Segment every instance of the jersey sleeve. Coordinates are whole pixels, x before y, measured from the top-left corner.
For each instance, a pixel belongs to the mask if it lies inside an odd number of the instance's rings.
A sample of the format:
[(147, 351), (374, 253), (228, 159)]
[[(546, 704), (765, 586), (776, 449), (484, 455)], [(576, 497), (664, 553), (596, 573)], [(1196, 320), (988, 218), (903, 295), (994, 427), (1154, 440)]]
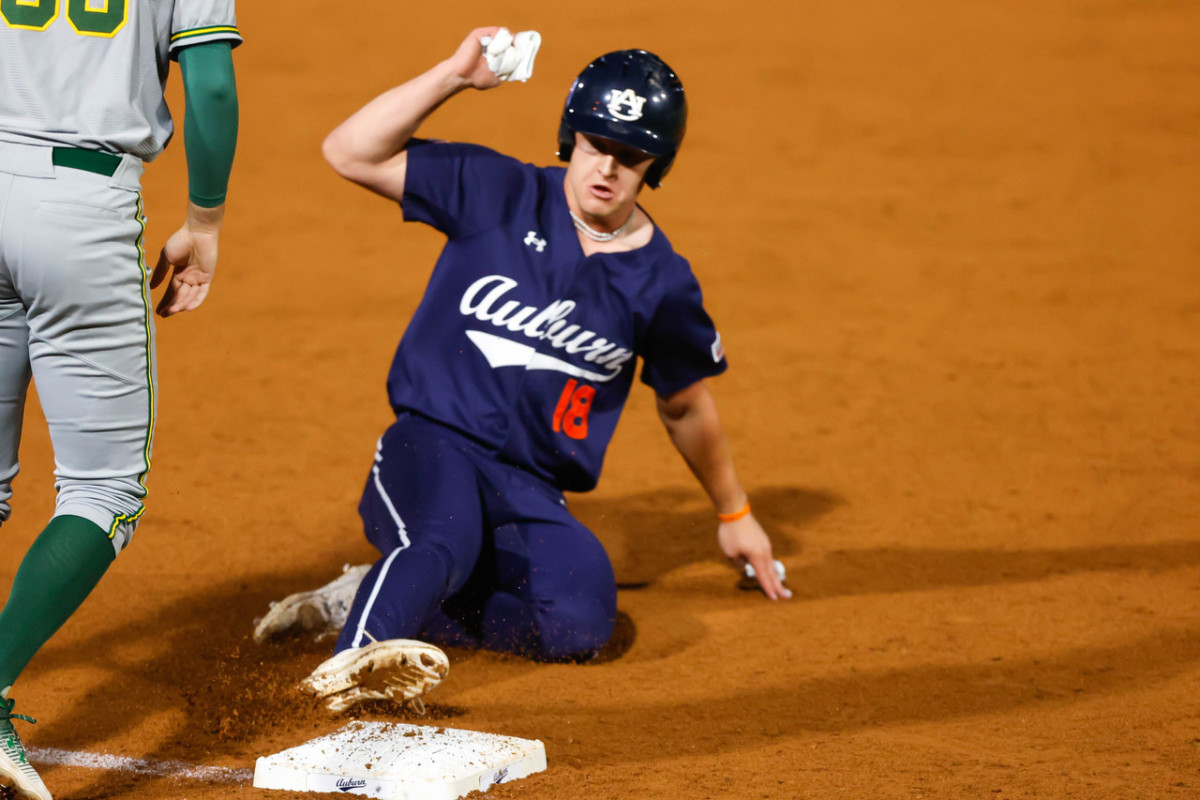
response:
[(688, 387), (700, 380), (720, 374), (728, 367), (719, 334), (704, 307), (701, 289), (689, 267), (680, 259), (683, 265), (682, 275), (661, 300), (650, 322), (640, 349), (643, 360), (641, 381), (652, 388), (660, 396), (667, 396)]
[(534, 178), (531, 170), (519, 161), (482, 146), (415, 139), (409, 143), (404, 195), (401, 204), (405, 220), (423, 222), (443, 232), (451, 239), (464, 238), (501, 224), (512, 215), (515, 204), (528, 195)]
[(236, 48), (243, 40), (236, 23), (234, 0), (176, 0), (173, 9), (169, 48), (170, 57), (177, 61), (179, 51), (188, 46), (209, 42), (226, 41)]

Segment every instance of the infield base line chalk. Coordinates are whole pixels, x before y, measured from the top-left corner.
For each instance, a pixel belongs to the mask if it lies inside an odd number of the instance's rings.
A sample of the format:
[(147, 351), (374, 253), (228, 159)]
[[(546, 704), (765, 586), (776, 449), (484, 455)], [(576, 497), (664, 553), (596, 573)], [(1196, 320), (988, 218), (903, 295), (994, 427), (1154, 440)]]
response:
[(72, 751), (56, 748), (30, 748), (30, 759), (36, 764), (71, 766), (112, 771), (128, 772), (143, 775), (182, 778), (211, 783), (247, 783), (253, 780), (253, 770), (211, 766), (194, 765), (182, 761), (141, 759), (102, 753)]

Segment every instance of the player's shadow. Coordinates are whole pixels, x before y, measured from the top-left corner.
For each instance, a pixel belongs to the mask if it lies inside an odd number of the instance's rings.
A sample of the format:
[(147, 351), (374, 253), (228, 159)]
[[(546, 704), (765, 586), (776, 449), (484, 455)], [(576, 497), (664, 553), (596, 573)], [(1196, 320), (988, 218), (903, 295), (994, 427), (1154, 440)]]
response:
[[(349, 716), (331, 717), (319, 703), (296, 689), (299, 681), (332, 652), (333, 640), (317, 641), (310, 635), (290, 637), (260, 647), (251, 639), (252, 621), (265, 612), (270, 601), (324, 583), (336, 576), (336, 565), (318, 565), (274, 571), (260, 576), (214, 583), (200, 592), (163, 603), (147, 602), (145, 612), (132, 611), (126, 623), (79, 638), (57, 638), (39, 653), (31, 667), (43, 674), (87, 669), (111, 676), (61, 716), (72, 724), (51, 726), (37, 737), (37, 746), (89, 751), (96, 743), (138, 737), (137, 732), (165, 715), (182, 720), (169, 740), (134, 755), (138, 758), (206, 762), (217, 753), (246, 767), (261, 753), (294, 745), (298, 735), (309, 737), (332, 730), (357, 716), (417, 721), (388, 704), (368, 703)], [(720, 557), (715, 548), (711, 515), (696, 491), (653, 492), (611, 501), (576, 500), (571, 506), (614, 552), (618, 576), (625, 587), (650, 586), (670, 569)], [(756, 514), (766, 524), (786, 533), (832, 508), (838, 501), (830, 495), (784, 488), (761, 491), (754, 498)], [(537, 664), (510, 656), (500, 661), (488, 654), (473, 671), (470, 652), (453, 650), (461, 687), (536, 670)], [(623, 657), (638, 639), (638, 626), (630, 614), (621, 610), (611, 643), (590, 663), (600, 667)], [(97, 772), (86, 788), (60, 797), (99, 799), (127, 793), (130, 778), (117, 772)], [(429, 702), (428, 722), (453, 719), (466, 712), (447, 703)], [(781, 556), (792, 552), (796, 545), (786, 535), (775, 540)], [(702, 626), (686, 622), (677, 629), (687, 636), (703, 633)], [(112, 575), (100, 591), (120, 591)], [(166, 779), (138, 777), (139, 784)]]
[[(488, 708), (491, 715), (511, 720), (510, 735), (542, 738), (557, 763), (583, 769), (732, 754), (745, 750), (759, 752), (773, 741), (792, 741), (807, 734), (834, 735), (866, 731), (874, 735), (886, 726), (941, 722), (1005, 714), (1024, 707), (1046, 715), (1071, 704), (1095, 704), (1104, 698), (1143, 691), (1145, 687), (1179, 680), (1191, 674), (1200, 658), (1200, 624), (1153, 631), (1114, 645), (1093, 645), (1067, 649), (1054, 655), (1011, 659), (994, 657), (966, 664), (919, 664), (897, 669), (860, 670), (803, 677), (782, 685), (756, 686), (734, 681), (716, 692), (681, 700), (665, 690), (648, 703), (608, 702), (576, 709), (576, 713), (605, 723), (589, 731), (589, 747), (577, 747), (560, 723), (561, 708), (506, 703)], [(625, 746), (629, 731), (640, 731), (654, 745), (640, 748)], [(697, 725), (698, 719), (714, 723)]]
[[(166, 601), (150, 596), (134, 575), (114, 575), (99, 591), (128, 593), (119, 622), (82, 635), (68, 627), (30, 665), (48, 686), (68, 686), (81, 674), (105, 676), (90, 691), (55, 716), (65, 722), (37, 729), (33, 746), (85, 751), (112, 741), (155, 742), (142, 752), (124, 754), (142, 758), (248, 766), (259, 756), (340, 727), (347, 718), (334, 718), (295, 685), (331, 652), (332, 643), (302, 636), (259, 647), (250, 637), (253, 619), (265, 611), (270, 600), (326, 582), (336, 574), (337, 566), (318, 565), (212, 583), (198, 592)], [(593, 669), (621, 669), (616, 659), (659, 657), (676, 652), (704, 635), (703, 609), (735, 608), (746, 600), (730, 583), (701, 570), (696, 580), (655, 583), (675, 566), (714, 558), (710, 515), (707, 511), (653, 512), (653, 494), (577, 505), (620, 551), (620, 576), (645, 587), (634, 594), (614, 643)], [(1025, 551), (889, 549), (831, 553), (790, 570), (789, 581), (798, 599), (1040, 581), (1063, 575), (1107, 571), (1161, 572), (1200, 564), (1200, 542), (1183, 542)], [(793, 686), (759, 690), (736, 686), (725, 696), (705, 700), (745, 710), (746, 724), (765, 712), (785, 733), (822, 728), (825, 710), (843, 730), (904, 719), (926, 720), (973, 713), (974, 701), (932, 702), (930, 697), (957, 686), (968, 698), (982, 681), (985, 711), (1034, 702), (1027, 676), (1041, 674), (1049, 661), (1020, 663), (911, 668), (908, 672), (800, 680)], [(1146, 674), (1173, 674), (1196, 656), (1199, 638), (1151, 636), (1142, 644), (1066, 653), (1051, 665), (1051, 677), (1062, 683), (1100, 656), (1128, 665), (1137, 646), (1153, 654)], [(769, 528), (773, 518), (810, 521), (836, 505), (835, 497), (781, 488), (756, 497), (755, 505)], [(482, 654), (475, 663), (456, 654), (456, 685), (486, 684), (540, 668), (531, 662)], [(60, 798), (104, 798), (124, 793), (131, 779), (116, 772), (97, 772), (86, 787)], [(700, 707), (663, 700), (655, 709), (612, 709), (613, 719), (646, 713), (685, 723)], [(512, 715), (537, 738), (552, 709), (523, 707)], [(824, 693), (837, 697), (881, 696), (847, 718)], [(467, 710), (437, 703), (434, 696), (429, 720), (453, 719)], [(795, 528), (775, 541), (782, 556), (796, 551)], [(413, 720), (392, 710), (370, 708), (362, 713)], [(162, 781), (165, 794), (176, 790), (165, 778), (137, 777), (138, 784)], [(703, 745), (715, 753), (738, 745), (714, 743)], [(671, 557), (651, 556), (660, 543), (657, 536)], [(693, 501), (682, 492), (674, 496), (681, 505)], [(901, 686), (897, 698), (888, 694), (891, 685)], [(153, 734), (166, 724), (170, 735)]]
[(1143, 545), (1119, 545), (1011, 551), (978, 549), (954, 550), (892, 547), (872, 550), (829, 551), (817, 562), (803, 564), (789, 571), (788, 584), (797, 600), (825, 598), (870, 593), (903, 593), (954, 587), (995, 585), (1033, 582), (1084, 572), (1127, 571), (1158, 572), (1200, 564), (1200, 541), (1172, 541)]
[[(652, 585), (666, 574), (681, 567), (705, 561), (723, 562), (715, 537), (717, 523), (707, 498), (696, 489), (666, 489), (645, 492), (613, 499), (597, 499), (584, 496), (570, 498), (569, 507), (573, 514), (593, 531), (604, 545), (613, 563), (620, 590), (639, 590)], [(839, 496), (829, 491), (775, 485), (756, 490), (751, 495), (754, 514), (771, 536), (776, 557), (793, 555), (800, 550), (799, 531), (844, 502)]]

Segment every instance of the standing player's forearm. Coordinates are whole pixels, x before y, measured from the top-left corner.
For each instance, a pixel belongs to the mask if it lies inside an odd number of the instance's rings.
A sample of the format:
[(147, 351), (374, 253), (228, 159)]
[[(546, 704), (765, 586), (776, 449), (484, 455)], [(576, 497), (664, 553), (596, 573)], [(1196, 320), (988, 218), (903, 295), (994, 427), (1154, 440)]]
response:
[(215, 42), (186, 48), (180, 51), (179, 58), (185, 94), (184, 144), (187, 158), (189, 181), (189, 199), (193, 205), (206, 208), (224, 205), (235, 152), (238, 129), (238, 105), (230, 45), (226, 42)]
[(189, 230), (201, 233), (218, 234), (223, 223), (225, 208), (224, 203), (214, 206), (205, 206), (189, 201), (186, 223)]

